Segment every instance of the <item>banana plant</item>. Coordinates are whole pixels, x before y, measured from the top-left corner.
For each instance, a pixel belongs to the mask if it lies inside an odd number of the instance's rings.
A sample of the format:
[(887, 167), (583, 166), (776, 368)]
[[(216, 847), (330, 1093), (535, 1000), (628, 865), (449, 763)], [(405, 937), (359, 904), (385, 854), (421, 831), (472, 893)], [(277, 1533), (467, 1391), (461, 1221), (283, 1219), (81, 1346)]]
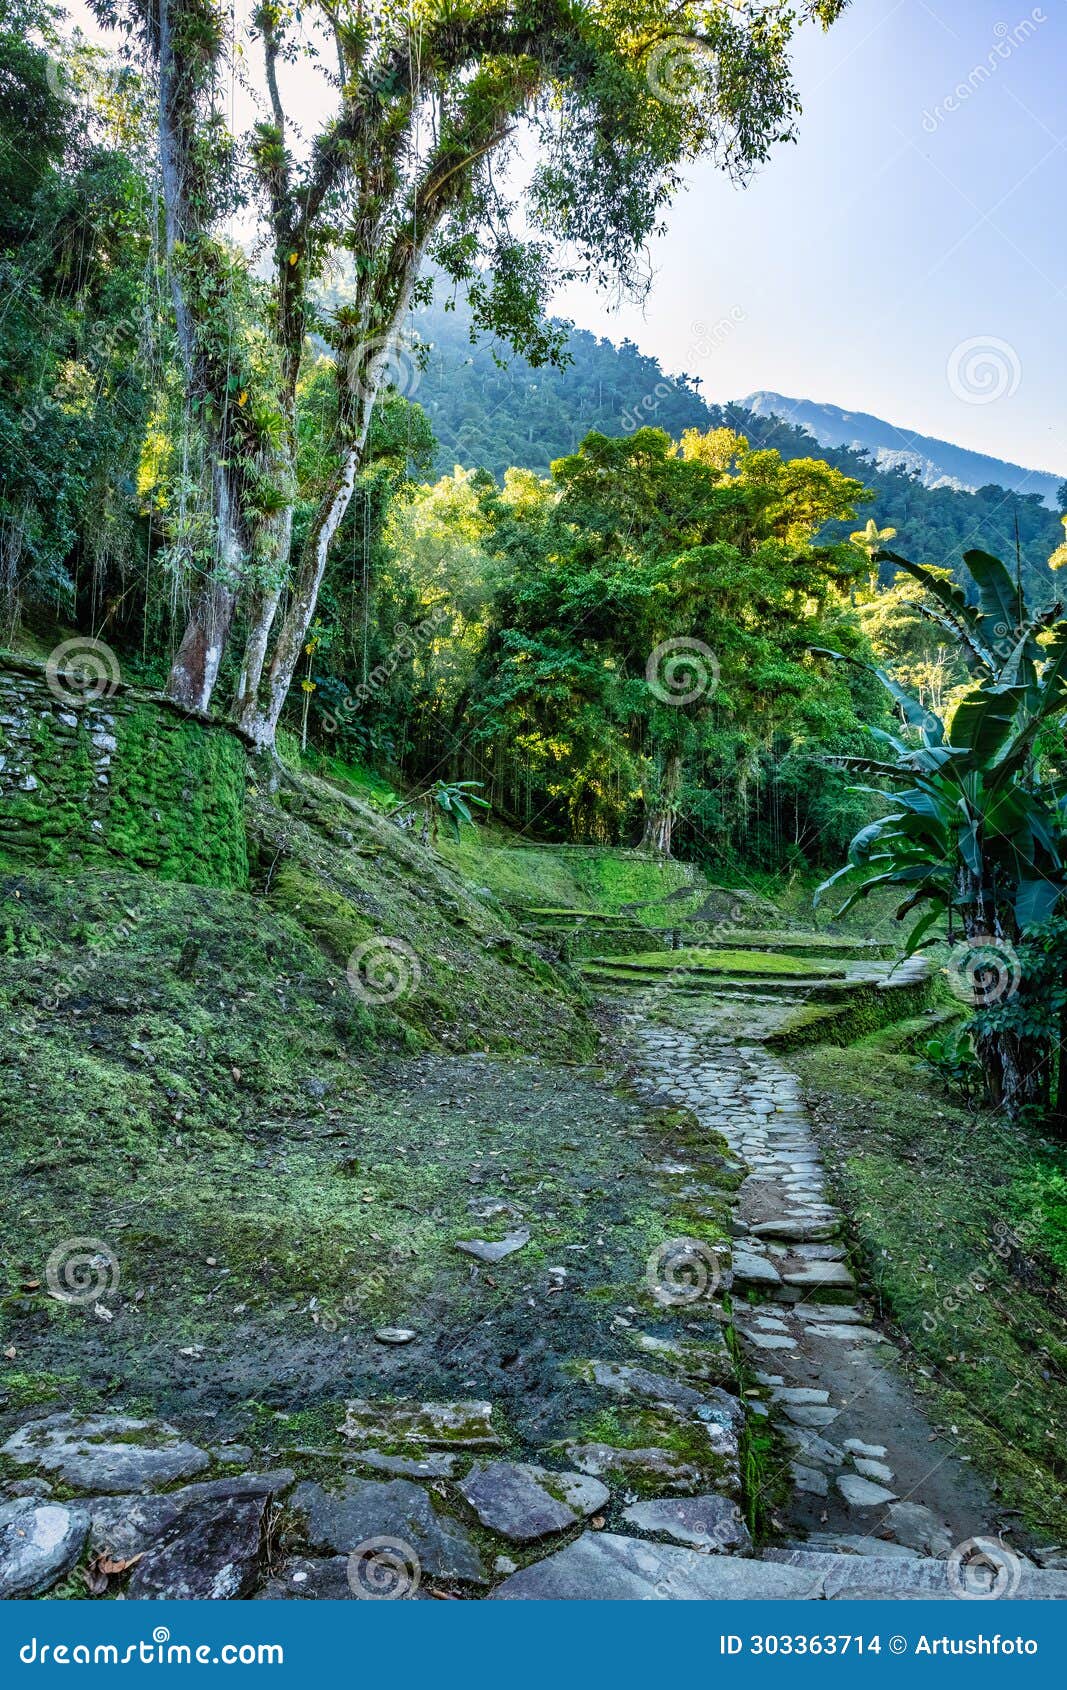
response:
[[(850, 843), (847, 863), (818, 888), (815, 902), (835, 883), (859, 877), (839, 915), (878, 887), (898, 887), (904, 894), (897, 917), (921, 913), (906, 942), (907, 956), (941, 938), (934, 930), (947, 917), (949, 941), (962, 937), (979, 960), (983, 949), (1010, 953), (1025, 930), (1049, 920), (1067, 897), (1067, 784), (1041, 780), (1037, 771), (1036, 744), (1040, 732), (1067, 709), (1067, 625), (1060, 605), (1032, 614), (1002, 561), (975, 550), (963, 559), (977, 589), (977, 603), (970, 603), (960, 587), (890, 552), (880, 554), (906, 571), (924, 590), (920, 608), (958, 644), (971, 679), (947, 727), (941, 716), (917, 703), (886, 671), (862, 664), (887, 690), (902, 719), (899, 733), (872, 729), (891, 754), (883, 758), (837, 757), (832, 763), (884, 785), (856, 787), (890, 804), (889, 812), (862, 829)], [(1033, 1100), (1041, 1081), (1022, 1032), (988, 1029), (975, 1034), (978, 1051), (994, 1099), (1015, 1108)], [(832, 660), (856, 664), (857, 660), (817, 648)]]

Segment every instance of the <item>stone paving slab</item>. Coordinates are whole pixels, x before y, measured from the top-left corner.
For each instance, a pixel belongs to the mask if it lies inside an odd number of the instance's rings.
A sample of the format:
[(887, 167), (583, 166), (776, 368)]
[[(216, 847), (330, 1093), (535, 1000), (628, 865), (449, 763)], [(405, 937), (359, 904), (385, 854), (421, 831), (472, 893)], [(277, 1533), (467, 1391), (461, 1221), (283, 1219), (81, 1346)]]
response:
[(605, 1533), (587, 1533), (555, 1554), (512, 1575), (492, 1591), (489, 1600), (765, 1600), (809, 1598), (822, 1581), (802, 1568), (750, 1559), (702, 1554), (696, 1550)]

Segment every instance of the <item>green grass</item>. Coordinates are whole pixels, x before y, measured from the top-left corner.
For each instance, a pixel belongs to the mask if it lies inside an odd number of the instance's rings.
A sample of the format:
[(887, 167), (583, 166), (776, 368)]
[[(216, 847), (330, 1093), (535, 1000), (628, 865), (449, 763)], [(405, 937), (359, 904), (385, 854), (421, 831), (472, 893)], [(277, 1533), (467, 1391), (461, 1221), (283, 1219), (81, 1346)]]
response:
[[(440, 854), (474, 884), (484, 885), (506, 904), (542, 914), (580, 910), (609, 917), (621, 913), (625, 904), (641, 905), (630, 917), (637, 924), (659, 926), (680, 918), (686, 903), (663, 903), (671, 894), (688, 887), (701, 888), (703, 879), (692, 866), (672, 861), (662, 862), (630, 852), (609, 848), (576, 852), (522, 843), (491, 824), (476, 830), (464, 829), (461, 842), (443, 841)], [(694, 902), (701, 894), (694, 889)]]
[(926, 1395), (930, 1415), (998, 1483), (1004, 1507), (1017, 1510), (1043, 1543), (1067, 1538), (1067, 1421), (1064, 1258), (1067, 1253), (1067, 1157), (1033, 1134), (990, 1115), (973, 1116), (955, 1104), (930, 1070), (916, 1058), (878, 1048), (820, 1046), (791, 1057), (817, 1107), (817, 1122), (839, 1200), (851, 1216), (867, 1271), (888, 1317), (900, 1327), (913, 1381)]
[(767, 952), (747, 951), (742, 949), (718, 951), (700, 948), (681, 948), (669, 951), (643, 952), (610, 959), (612, 966), (620, 970), (634, 969), (644, 972), (669, 972), (680, 969), (713, 974), (832, 978), (844, 978), (846, 971), (843, 967), (828, 966), (825, 962)]

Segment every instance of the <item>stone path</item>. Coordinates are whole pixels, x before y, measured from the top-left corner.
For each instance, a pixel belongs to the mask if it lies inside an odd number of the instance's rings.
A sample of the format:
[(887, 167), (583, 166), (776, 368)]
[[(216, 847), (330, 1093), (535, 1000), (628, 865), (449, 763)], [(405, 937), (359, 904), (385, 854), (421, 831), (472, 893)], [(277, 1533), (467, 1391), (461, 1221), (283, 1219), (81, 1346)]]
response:
[[(287, 1468), (251, 1472), (252, 1452), (236, 1445), (204, 1450), (167, 1424), (118, 1416), (41, 1416), (14, 1428), (0, 1447), (10, 1477), (0, 1487), (0, 1597), (39, 1595), (67, 1579), (67, 1594), (221, 1599), (420, 1599), (447, 1594), (503, 1600), (621, 1600), (1067, 1597), (1067, 1571), (1034, 1562), (1002, 1542), (994, 1501), (958, 1453), (935, 1435), (909, 1389), (893, 1345), (879, 1329), (852, 1277), (844, 1221), (828, 1198), (826, 1174), (795, 1076), (758, 1039), (775, 1025), (764, 1001), (723, 995), (638, 1005), (627, 1021), (640, 1090), (659, 1105), (679, 1106), (677, 1155), (649, 1171), (695, 1210), (714, 1192), (722, 1225), (724, 1182), (738, 1181), (728, 1247), (672, 1239), (656, 1279), (635, 1290), (628, 1316), (605, 1319), (605, 1357), (574, 1357), (566, 1364), (624, 1429), (614, 1442), (590, 1442), (588, 1432), (518, 1457), (508, 1450), (491, 1401), (428, 1402), (357, 1398), (346, 1403), (343, 1451), (324, 1451), (312, 1477)], [(763, 1480), (774, 1499), (778, 1546), (756, 1550), (741, 1508), (745, 1430), (773, 1421), (785, 1453)], [(744, 1389), (727, 1333), (731, 1324), (747, 1359)]]
[(763, 1048), (723, 1034), (721, 1019), (708, 1007), (680, 1025), (655, 1025), (636, 1014), (632, 1020), (644, 1084), (656, 1095), (687, 1106), (706, 1127), (721, 1134), (749, 1169), (738, 1195), (732, 1264), (734, 1320), (759, 1384), (763, 1386), (790, 1451), (793, 1498), (782, 1523), (803, 1531), (809, 1542), (859, 1553), (940, 1556), (971, 1536), (994, 1536), (995, 1507), (987, 1491), (953, 1449), (935, 1435), (900, 1374), (895, 1352), (859, 1296), (847, 1258), (842, 1217), (828, 1199), (824, 1169), (795, 1075)]

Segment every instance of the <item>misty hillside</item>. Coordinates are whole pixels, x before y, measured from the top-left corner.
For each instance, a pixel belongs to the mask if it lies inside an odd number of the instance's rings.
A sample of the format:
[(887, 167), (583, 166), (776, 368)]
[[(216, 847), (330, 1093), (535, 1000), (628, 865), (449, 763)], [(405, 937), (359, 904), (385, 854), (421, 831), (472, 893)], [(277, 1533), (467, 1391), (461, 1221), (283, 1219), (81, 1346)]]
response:
[(823, 446), (842, 446), (868, 452), (879, 468), (901, 467), (917, 475), (924, 486), (931, 489), (944, 486), (971, 492), (990, 484), (1028, 494), (1038, 493), (1049, 506), (1056, 509), (1061, 476), (1030, 469), (897, 426), (867, 413), (844, 410), (836, 405), (786, 397), (778, 392), (756, 391), (740, 402), (743, 407), (762, 417), (776, 416), (802, 427)]

